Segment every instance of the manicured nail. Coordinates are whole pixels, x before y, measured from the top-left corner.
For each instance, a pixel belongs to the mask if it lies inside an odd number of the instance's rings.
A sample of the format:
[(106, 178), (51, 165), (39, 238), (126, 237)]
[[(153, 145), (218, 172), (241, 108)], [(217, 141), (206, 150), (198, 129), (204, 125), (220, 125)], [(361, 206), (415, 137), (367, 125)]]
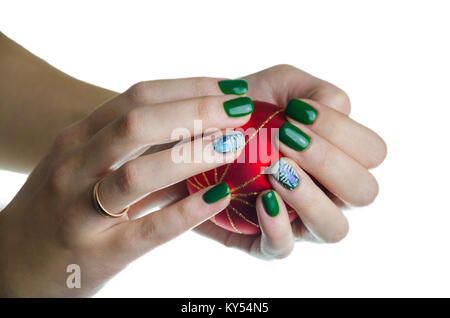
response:
[(223, 80), (218, 82), (219, 87), (224, 94), (227, 94), (242, 95), (248, 92), (248, 85), (246, 81), (244, 80)]
[(300, 179), (297, 174), (295, 170), (286, 158), (280, 158), (273, 166), (270, 171), (274, 178), (279, 182), (286, 188), (290, 190), (294, 189), (300, 184)]
[(278, 215), (279, 211), (279, 207), (275, 193), (271, 190), (263, 195), (262, 198), (263, 205), (266, 212), (269, 216), (274, 217)]
[(238, 98), (226, 101), (223, 105), (226, 112), (228, 116), (233, 117), (241, 117), (249, 114), (253, 112), (253, 108), (254, 109), (252, 100), (248, 97), (240, 97)]
[(211, 204), (216, 202), (224, 198), (230, 194), (230, 190), (228, 184), (226, 183), (223, 183), (216, 185), (203, 194), (203, 199), (206, 203)]
[(301, 123), (308, 125), (312, 124), (317, 118), (317, 110), (307, 103), (301, 100), (293, 99), (289, 101), (285, 110), (285, 114), (289, 117)]
[(216, 152), (222, 153), (226, 153), (236, 151), (242, 149), (245, 145), (245, 139), (243, 134), (239, 131), (232, 131), (234, 132), (229, 132), (213, 141), (213, 146)]
[(301, 130), (291, 123), (286, 121), (282, 125), (279, 130), (279, 138), (281, 142), (282, 142), (291, 148), (298, 151), (302, 151), (306, 149), (310, 143), (310, 137)]

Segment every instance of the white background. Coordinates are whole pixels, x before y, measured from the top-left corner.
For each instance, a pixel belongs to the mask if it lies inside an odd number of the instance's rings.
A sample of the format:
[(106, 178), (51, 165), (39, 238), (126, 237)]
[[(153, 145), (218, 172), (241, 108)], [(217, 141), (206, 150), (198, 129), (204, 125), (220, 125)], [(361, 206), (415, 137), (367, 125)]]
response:
[[(197, 76), (237, 77), (280, 63), (289, 63), (342, 87), (351, 97), (353, 118), (374, 129), (387, 141), (389, 154), (385, 163), (374, 171), (380, 185), (379, 197), (372, 206), (346, 211), (351, 227), (348, 237), (340, 243), (332, 245), (298, 244), (290, 257), (280, 261), (266, 262), (252, 258), (238, 251), (225, 248), (194, 233), (188, 233), (141, 258), (107, 284), (97, 296), (220, 296), (224, 297), (377, 296), (449, 296), (450, 270), (449, 246), (450, 238), (449, 180), (450, 99), (449, 92), (450, 23), (448, 1), (246, 1), (164, 1), (157, 2), (109, 1), (0, 1), (0, 30), (10, 37), (53, 65), (78, 78), (113, 90), (122, 91), (135, 82), (149, 79)], [(10, 199), (25, 180), (25, 176), (4, 172), (0, 176), (0, 190), (4, 203)]]

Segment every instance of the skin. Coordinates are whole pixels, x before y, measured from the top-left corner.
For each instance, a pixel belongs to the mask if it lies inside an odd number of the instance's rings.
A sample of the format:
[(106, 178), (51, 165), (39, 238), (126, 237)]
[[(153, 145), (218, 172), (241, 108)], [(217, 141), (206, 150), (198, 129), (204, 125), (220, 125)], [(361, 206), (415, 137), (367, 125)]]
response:
[[(290, 161), (300, 177), (300, 185), (294, 190), (286, 190), (273, 177), (269, 178), (275, 191), (280, 209), (278, 216), (271, 217), (264, 210), (260, 195), (257, 200), (256, 208), (262, 235), (242, 235), (223, 230), (207, 220), (228, 206), (229, 196), (210, 205), (203, 201), (202, 195), (208, 188), (188, 196), (184, 182), (186, 178), (234, 160), (239, 153), (219, 154), (213, 151), (209, 136), (200, 140), (211, 157), (220, 162), (174, 163), (171, 159), (170, 133), (180, 126), (192, 131), (194, 119), (203, 120), (203, 129), (214, 127), (220, 129), (238, 127), (248, 121), (251, 115), (233, 118), (227, 116), (223, 108), (223, 102), (237, 97), (223, 94), (217, 84), (222, 79), (203, 77), (139, 82), (121, 95), (74, 79), (50, 66), (5, 37), (0, 35), (0, 149), (9, 149), (0, 153), (0, 168), (31, 173), (23, 187), (12, 201), (0, 214), (0, 296), (91, 296), (113, 276), (141, 255), (191, 229), (230, 247), (238, 248), (263, 259), (283, 258), (290, 254), (297, 239), (319, 242), (337, 242), (347, 235), (348, 224), (340, 209), (343, 202), (355, 205), (367, 205), (375, 199), (378, 189), (376, 181), (367, 169), (380, 165), (386, 155), (386, 145), (377, 134), (349, 118), (350, 103), (346, 94), (336, 86), (288, 65), (279, 65), (245, 77), (249, 87), (247, 96), (284, 107), (291, 98), (302, 98), (318, 110), (319, 115), (314, 124), (307, 126), (291, 121), (311, 137), (312, 143), (304, 152), (297, 152), (280, 143), (280, 150)], [(92, 187), (100, 178), (99, 196), (106, 210), (116, 213), (130, 205), (127, 215), (116, 219), (103, 217), (94, 208), (91, 201)], [(82, 267), (82, 289), (66, 288), (66, 266), (74, 263)], [(284, 201), (295, 209), (300, 217), (290, 225)]]

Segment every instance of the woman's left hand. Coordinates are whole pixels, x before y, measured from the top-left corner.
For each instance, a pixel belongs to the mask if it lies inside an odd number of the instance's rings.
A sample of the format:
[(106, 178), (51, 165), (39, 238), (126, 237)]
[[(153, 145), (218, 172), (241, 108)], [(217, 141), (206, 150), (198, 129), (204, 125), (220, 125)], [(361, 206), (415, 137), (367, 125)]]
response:
[[(227, 147), (226, 138), (215, 134), (200, 136), (207, 130), (243, 126), (250, 118), (254, 106), (249, 98), (223, 94), (220, 79), (212, 78), (192, 78), (188, 79), (141, 82), (105, 103), (88, 116), (61, 131), (44, 157), (30, 175), (20, 191), (0, 214), (0, 297), (46, 297), (91, 296), (110, 278), (139, 256), (191, 229), (226, 208), (230, 200), (230, 190), (225, 183), (202, 190), (141, 218), (137, 217), (134, 203), (150, 193), (157, 193), (168, 186), (197, 174), (232, 162), (238, 157), (244, 143), (234, 143), (235, 147)], [(184, 137), (181, 144), (165, 151), (142, 155), (150, 146), (164, 144), (172, 140), (176, 131), (181, 133), (175, 137)], [(194, 120), (202, 120), (202, 127), (197, 127)]]

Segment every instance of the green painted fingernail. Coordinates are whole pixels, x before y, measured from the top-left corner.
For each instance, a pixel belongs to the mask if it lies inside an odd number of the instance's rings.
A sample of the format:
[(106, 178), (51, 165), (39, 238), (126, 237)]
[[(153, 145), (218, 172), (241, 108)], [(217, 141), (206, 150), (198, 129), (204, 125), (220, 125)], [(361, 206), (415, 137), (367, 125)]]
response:
[(263, 195), (262, 198), (263, 205), (266, 212), (269, 216), (274, 217), (278, 215), (279, 211), (279, 207), (275, 193), (271, 190)]
[(224, 109), (228, 116), (233, 117), (241, 117), (249, 114), (253, 112), (253, 108), (254, 109), (252, 100), (248, 97), (240, 97), (235, 99), (234, 99), (224, 102)]
[(289, 100), (289, 102), (285, 110), (286, 115), (291, 118), (301, 123), (308, 125), (313, 124), (317, 117), (317, 110), (307, 103), (301, 100), (295, 99)]
[(218, 82), (219, 87), (224, 94), (227, 94), (242, 95), (248, 92), (248, 85), (246, 81), (244, 80), (223, 80)]
[(226, 183), (222, 183), (217, 185), (216, 185), (203, 194), (203, 199), (206, 203), (211, 204), (216, 202), (224, 198), (231, 193), (228, 184)]
[(309, 146), (311, 138), (301, 130), (289, 122), (285, 121), (281, 126), (279, 132), (279, 138), (281, 142), (282, 142), (291, 148), (297, 151), (303, 151)]

